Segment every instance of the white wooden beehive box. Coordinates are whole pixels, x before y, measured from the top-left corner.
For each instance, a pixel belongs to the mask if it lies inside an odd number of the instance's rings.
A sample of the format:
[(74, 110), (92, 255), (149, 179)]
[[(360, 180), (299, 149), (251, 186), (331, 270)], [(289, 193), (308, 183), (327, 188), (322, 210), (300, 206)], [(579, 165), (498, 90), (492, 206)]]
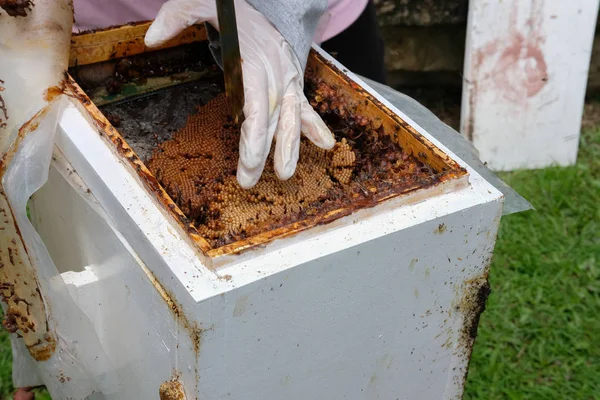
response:
[[(69, 357), (79, 369), (94, 371), (88, 379), (99, 382), (96, 389), (79, 391), (89, 399), (158, 399), (161, 386), (163, 399), (179, 398), (163, 390), (169, 385), (183, 390), (188, 399), (461, 399), (478, 320), (489, 291), (487, 276), (502, 210), (502, 194), (389, 103), (316, 47), (308, 64), (347, 94), (362, 98), (362, 113), (380, 118), (384, 127), (398, 132), (397, 142), (445, 170), (436, 184), (408, 189), (364, 207), (339, 210), (325, 218), (316, 218), (214, 249), (200, 236), (126, 142), (73, 79), (69, 78), (69, 105), (60, 118), (55, 151), (48, 182), (30, 200), (31, 217), (75, 303), (91, 323), (101, 345), (85, 346), (73, 341)], [(94, 64), (144, 52), (142, 41), (147, 25), (134, 25), (79, 36), (73, 40), (72, 65)], [(35, 362), (15, 339), (15, 381), (32, 385), (46, 383), (55, 398), (61, 398), (61, 385), (89, 387), (65, 370), (59, 376), (45, 372), (44, 362)], [(169, 47), (205, 39), (203, 29), (191, 28)], [(98, 353), (107, 356), (108, 364), (93, 366)], [(76, 321), (67, 336), (78, 338)]]

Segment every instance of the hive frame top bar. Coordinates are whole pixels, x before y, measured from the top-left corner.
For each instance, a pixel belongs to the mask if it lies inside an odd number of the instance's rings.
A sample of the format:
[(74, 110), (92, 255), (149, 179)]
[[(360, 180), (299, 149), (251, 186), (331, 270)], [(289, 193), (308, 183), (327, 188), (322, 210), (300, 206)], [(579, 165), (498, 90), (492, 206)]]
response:
[[(347, 91), (354, 91), (364, 102), (366, 113), (377, 111), (387, 123), (394, 124), (397, 130), (402, 129), (403, 139), (410, 141), (402, 143), (429, 163), (446, 171), (435, 185), (428, 188), (412, 188), (406, 193), (398, 193), (378, 201), (376, 203), (389, 203), (384, 208), (379, 204), (372, 204), (365, 208), (357, 210), (347, 208), (334, 211), (321, 218), (303, 221), (221, 247), (214, 249), (197, 232), (188, 219), (175, 204), (125, 141), (100, 112), (71, 77), (69, 82), (70, 87), (102, 132), (115, 152), (129, 163), (133, 168), (147, 190), (154, 194), (163, 207), (206, 256), (213, 260), (222, 259), (214, 265), (226, 264), (226, 256), (237, 255), (244, 251), (266, 245), (274, 240), (294, 235), (327, 222), (328, 224), (315, 230), (315, 234), (350, 222), (340, 222), (340, 218), (350, 215), (362, 218), (371, 215), (379, 209), (401, 206), (417, 202), (452, 191), (458, 191), (468, 186), (468, 173), (465, 165), (433, 139), (355, 76), (347, 71), (324, 52), (315, 46), (309, 60), (309, 66), (320, 68), (329, 78), (343, 82)], [(140, 23), (98, 31), (84, 33), (73, 36), (70, 62), (70, 66), (82, 66), (147, 52), (143, 42), (145, 33), (151, 23)], [(206, 40), (206, 35), (203, 26), (194, 26), (189, 28), (178, 37), (165, 44), (161, 49)], [(362, 212), (374, 206), (369, 212)]]

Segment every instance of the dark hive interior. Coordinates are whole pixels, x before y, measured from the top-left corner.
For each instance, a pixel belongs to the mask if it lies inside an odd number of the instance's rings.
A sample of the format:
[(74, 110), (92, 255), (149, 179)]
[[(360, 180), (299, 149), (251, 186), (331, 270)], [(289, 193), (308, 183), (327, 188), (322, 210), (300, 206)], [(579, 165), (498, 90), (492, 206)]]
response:
[[(323, 118), (335, 135), (337, 143), (333, 150), (327, 151), (318, 148), (306, 139), (301, 140), (299, 161), (295, 175), (287, 181), (279, 181), (274, 172), (271, 153), (259, 183), (250, 190), (241, 190), (236, 180), (240, 131), (228, 122), (226, 98), (223, 93), (222, 78), (218, 72), (198, 81), (178, 85), (129, 101), (99, 107), (141, 158), (171, 197), (194, 224), (202, 236), (215, 248), (311, 218), (324, 219), (332, 211), (369, 207), (392, 195), (436, 183), (440, 172), (423, 163), (396, 144), (384, 130), (381, 123), (355, 113), (353, 100), (346, 97), (308, 68), (305, 83), (305, 92), (311, 104)], [(108, 80), (128, 81), (146, 78), (115, 68), (115, 75)], [(210, 59), (204, 58), (196, 64), (205, 69)], [(123, 78), (123, 74), (134, 77)]]

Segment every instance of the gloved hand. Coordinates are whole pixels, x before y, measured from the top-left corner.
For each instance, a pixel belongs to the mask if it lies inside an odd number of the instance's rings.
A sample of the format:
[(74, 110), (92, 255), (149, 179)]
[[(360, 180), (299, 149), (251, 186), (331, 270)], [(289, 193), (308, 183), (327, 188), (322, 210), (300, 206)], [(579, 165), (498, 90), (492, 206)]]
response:
[[(244, 0), (235, 0), (244, 85), (245, 99), (244, 114), (245, 120), (241, 127), (240, 154), (237, 171), (238, 182), (244, 188), (251, 188), (257, 183), (264, 168), (274, 136), (276, 140), (274, 159), (274, 169), (281, 180), (289, 179), (294, 173), (299, 155), (300, 136), (302, 131), (315, 145), (325, 149), (331, 149), (335, 143), (334, 137), (320, 117), (309, 104), (303, 93), (305, 60), (299, 60), (292, 48), (272, 24), (259, 12)], [(177, 35), (187, 27), (200, 22), (208, 22), (218, 30), (218, 21), (215, 0), (171, 0), (164, 4), (147, 33), (145, 40), (147, 47), (158, 46)]]

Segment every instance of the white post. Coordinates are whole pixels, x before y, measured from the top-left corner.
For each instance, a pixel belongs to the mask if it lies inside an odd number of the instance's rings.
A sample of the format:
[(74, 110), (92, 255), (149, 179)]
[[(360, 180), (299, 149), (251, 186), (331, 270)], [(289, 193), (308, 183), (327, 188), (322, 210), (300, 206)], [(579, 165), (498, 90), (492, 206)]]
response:
[(522, 168), (541, 168), (553, 165), (572, 165), (576, 161), (581, 120), (593, 39), (597, 18), (598, 0), (508, 0), (502, 1), (472, 0), (469, 6), (461, 121), (461, 132), (479, 149), (481, 157), (493, 170), (510, 170)]

